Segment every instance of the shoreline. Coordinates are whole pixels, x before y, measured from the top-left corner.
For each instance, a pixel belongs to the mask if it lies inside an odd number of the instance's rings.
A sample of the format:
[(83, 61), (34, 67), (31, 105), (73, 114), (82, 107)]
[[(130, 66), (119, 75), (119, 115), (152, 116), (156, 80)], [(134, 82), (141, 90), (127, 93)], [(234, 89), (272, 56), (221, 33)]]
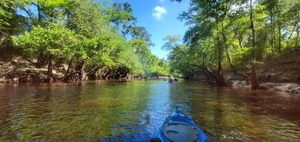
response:
[[(267, 90), (279, 92), (285, 92), (291, 94), (300, 94), (300, 84), (291, 82), (262, 82), (261, 81), (260, 86), (265, 89), (262, 90)], [(246, 83), (246, 81), (233, 81), (231, 87), (236, 88), (251, 88), (251, 85)]]
[[(261, 82), (260, 85), (263, 89), (256, 89), (259, 90), (266, 90), (278, 92), (283, 92), (291, 94), (300, 94), (300, 85), (299, 83), (289, 82)], [(235, 80), (231, 82), (231, 86), (230, 84), (229, 87), (234, 88), (246, 88), (251, 89), (251, 85), (249, 83), (248, 85), (246, 81), (243, 81)], [(15, 81), (17, 82), (12, 81), (8, 81), (2, 78), (0, 78), (0, 84), (41, 84), (49, 84), (46, 82), (21, 82)], [(49, 83), (66, 83), (85, 82), (90, 80), (82, 81), (71, 81), (65, 82), (61, 80), (57, 80)], [(102, 81), (108, 81), (126, 82), (130, 80), (136, 80), (134, 79), (125, 80), (119, 79), (111, 79)], [(93, 80), (96, 81), (100, 81), (102, 80)]]

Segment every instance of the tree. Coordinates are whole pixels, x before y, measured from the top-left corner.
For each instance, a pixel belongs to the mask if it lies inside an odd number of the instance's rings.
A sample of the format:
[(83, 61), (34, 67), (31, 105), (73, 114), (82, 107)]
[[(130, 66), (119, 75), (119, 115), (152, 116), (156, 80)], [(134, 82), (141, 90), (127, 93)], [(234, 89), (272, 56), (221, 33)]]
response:
[(137, 20), (132, 14), (133, 11), (130, 4), (126, 2), (125, 3), (121, 3), (115, 2), (117, 3), (113, 3), (112, 9), (109, 9), (106, 11), (107, 15), (110, 15), (109, 19), (114, 25), (115, 23), (115, 27), (119, 30), (123, 37), (127, 37), (125, 36), (130, 32), (130, 28), (136, 24)]
[[(184, 12), (186, 13), (181, 14), (181, 19), (184, 19), (188, 21), (187, 23), (193, 25), (192, 29), (187, 31), (185, 37), (185, 41), (188, 41), (193, 44), (200, 44), (207, 38), (211, 38), (212, 36), (215, 41), (214, 44), (214, 49), (216, 57), (216, 61), (217, 68), (214, 75), (216, 80), (216, 84), (219, 86), (225, 85), (223, 74), (223, 68), (222, 64), (224, 52), (228, 50), (228, 41), (226, 35), (228, 29), (227, 22), (229, 11), (232, 1), (216, 1), (212, 0), (210, 1), (204, 0), (196, 1), (193, 0), (189, 12)], [(190, 13), (195, 13), (195, 15), (190, 15)]]
[(72, 0), (72, 5), (68, 7), (66, 15), (69, 17), (66, 19), (67, 23), (66, 22), (67, 27), (74, 31), (75, 31), (76, 34), (82, 35), (88, 38), (92, 38), (96, 36), (98, 36), (110, 29), (108, 20), (104, 17), (101, 10), (100, 11), (101, 5), (102, 4), (92, 2), (85, 0)]
[(20, 16), (16, 14), (18, 4), (19, 5), (23, 5), (26, 1), (21, 2), (17, 0), (4, 0), (0, 2), (0, 59), (11, 59), (14, 55), (19, 53), (17, 49), (15, 48), (14, 48), (11, 36), (14, 35), (18, 34), (24, 31), (25, 26), (25, 19)]
[[(5, 47), (13, 47), (12, 42), (2, 42), (14, 36), (15, 45), (19, 51), (25, 51), (26, 54), (13, 54), (20, 55), (28, 59), (37, 59), (36, 67), (48, 67), (48, 81), (52, 80), (52, 68), (56, 65), (68, 64), (65, 74), (64, 80), (66, 81), (73, 77), (79, 80), (83, 80), (83, 71), (87, 72), (88, 76), (95, 79), (98, 70), (105, 71), (101, 74), (112, 74), (112, 76), (117, 78), (123, 75), (118, 73), (121, 71), (125, 74), (134, 74), (143, 75), (151, 71), (157, 64), (151, 62), (154, 58), (150, 51), (149, 46), (153, 45), (150, 39), (151, 36), (144, 27), (136, 26), (136, 19), (132, 14), (132, 10), (129, 3), (116, 3), (110, 6), (105, 6), (103, 3), (86, 0), (50, 0), (16, 0), (10, 1), (4, 0), (0, 2), (0, 16), (2, 21), (0, 21), (0, 43)], [(3, 47), (0, 51), (5, 51)]]
[(131, 42), (131, 46), (133, 49), (133, 50), (139, 59), (140, 62), (142, 63), (143, 67), (144, 70), (147, 75), (150, 71), (150, 66), (149, 62), (152, 55), (150, 50), (145, 40), (139, 39), (133, 39)]
[[(264, 31), (266, 18), (265, 7), (258, 2), (254, 4), (250, 1), (240, 0), (223, 0), (219, 1), (211, 0), (192, 0), (190, 8), (187, 12), (183, 12), (180, 16), (179, 19), (187, 21), (185, 23), (192, 26), (186, 33), (183, 40), (188, 44), (189, 52), (187, 52), (191, 57), (187, 58), (192, 61), (195, 60), (202, 60), (202, 62), (199, 61), (192, 63), (197, 66), (203, 65), (200, 69), (205, 69), (207, 73), (215, 78), (217, 86), (222, 86), (225, 84), (223, 74), (223, 70), (224, 66), (231, 69), (234, 74), (236, 74), (236, 70), (235, 66), (237, 66), (235, 59), (235, 52), (240, 53), (239, 50), (244, 50), (243, 54), (250, 54), (250, 59), (244, 58), (243, 61), (252, 65), (252, 77), (253, 81), (252, 84), (253, 88), (257, 88), (258, 84), (254, 75), (255, 67), (256, 62), (262, 60), (263, 54), (266, 49), (267, 41), (267, 32)], [(240, 48), (234, 48), (237, 44)], [(224, 64), (226, 60), (228, 64)], [(248, 49), (243, 49), (241, 48), (250, 48)], [(181, 0), (175, 0), (179, 2)]]
[(148, 46), (149, 46), (149, 47), (154, 45), (154, 44), (151, 40), (151, 36), (145, 28), (146, 27), (136, 26), (129, 26), (127, 30), (129, 34), (130, 33), (131, 34), (131, 38), (134, 39), (140, 39), (146, 41)]
[(183, 74), (189, 67), (187, 55), (186, 47), (182, 44), (180, 43), (180, 39), (179, 35), (168, 35), (163, 39), (164, 43), (162, 47), (163, 50), (169, 50), (170, 52), (168, 56), (168, 58), (170, 65), (170, 73), (172, 73), (176, 75), (179, 75), (181, 71)]
[(19, 37), (14, 37), (14, 42), (26, 52), (33, 56), (39, 55), (41, 53), (47, 57), (48, 61), (47, 60), (48, 66), (47, 80), (49, 83), (52, 78), (52, 74), (53, 60), (55, 60), (61, 58), (65, 59), (68, 58), (69, 53), (73, 50), (71, 48), (76, 39), (76, 38), (75, 34), (64, 26), (60, 24), (56, 23), (50, 23), (49, 27), (45, 27), (45, 28), (39, 26), (33, 27), (33, 29), (29, 32), (25, 32), (24, 34), (17, 36)]

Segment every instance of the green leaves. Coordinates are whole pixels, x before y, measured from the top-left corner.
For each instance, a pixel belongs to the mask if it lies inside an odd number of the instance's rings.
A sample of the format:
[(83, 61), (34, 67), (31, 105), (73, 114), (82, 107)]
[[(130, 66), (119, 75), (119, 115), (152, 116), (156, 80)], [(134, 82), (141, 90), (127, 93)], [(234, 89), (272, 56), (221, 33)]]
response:
[(50, 26), (45, 28), (38, 26), (34, 27), (30, 32), (26, 32), (18, 37), (14, 37), (14, 42), (26, 51), (27, 51), (31, 54), (36, 55), (40, 53), (44, 53), (48, 55), (64, 56), (68, 54), (71, 50), (72, 45), (75, 43), (76, 39), (75, 34), (71, 31), (63, 26), (63, 25), (55, 23), (50, 23)]
[(174, 48), (178, 47), (180, 43), (180, 39), (179, 35), (168, 35), (163, 39), (164, 43), (162, 47), (162, 49), (167, 50), (172, 50)]
[[(129, 73), (143, 75), (152, 71), (158, 71), (152, 68), (158, 68), (159, 64), (152, 61), (153, 56), (149, 48), (153, 44), (150, 39), (150, 35), (144, 27), (135, 26), (136, 19), (132, 14), (132, 10), (129, 3), (116, 3), (110, 6), (106, 6), (102, 3), (86, 0), (29, 0), (18, 1), (20, 0), (10, 1), (5, 0), (0, 2), (0, 17), (4, 17), (4, 21), (0, 21), (0, 28), (7, 30), (7, 26), (20, 24), (23, 22), (25, 28), (18, 34), (13, 33), (9, 35), (13, 40), (18, 49), (24, 53), (23, 55), (29, 58), (40, 59), (41, 56), (50, 67), (53, 60), (56, 65), (68, 64), (70, 67), (65, 75), (67, 79), (69, 70), (71, 73), (74, 62), (88, 72), (94, 72), (98, 69), (104, 68), (108, 70), (128, 69)], [(12, 24), (8, 20), (12, 18), (21, 18)], [(116, 30), (116, 26), (122, 28)], [(16, 26), (10, 29), (17, 29)], [(80, 71), (77, 68), (73, 70)], [(18, 8), (18, 14), (16, 11)]]
[(291, 0), (280, 0), (272, 1), (264, 0), (260, 1), (248, 0), (192, 0), (189, 10), (180, 14), (179, 19), (186, 21), (191, 27), (187, 30), (183, 39), (187, 46), (186, 48), (173, 48), (180, 46), (175, 42), (171, 43), (165, 42), (164, 48), (172, 50), (169, 57), (173, 72), (175, 69), (186, 75), (191, 74), (197, 76), (201, 71), (200, 66), (204, 66), (215, 72), (221, 72), (223, 66), (226, 70), (238, 68), (243, 68), (254, 60), (261, 62), (266, 55), (275, 54), (286, 48), (286, 45), (299, 45), (299, 28), (296, 28), (299, 23), (299, 12), (296, 14), (299, 3)]
[(67, 22), (68, 28), (72, 29), (76, 33), (84, 36), (88, 38), (92, 38), (101, 34), (105, 32), (103, 31), (110, 28), (108, 25), (108, 21), (105, 20), (100, 10), (98, 9), (100, 8), (99, 4), (92, 2), (84, 0), (73, 0), (71, 4), (68, 9), (68, 17)]

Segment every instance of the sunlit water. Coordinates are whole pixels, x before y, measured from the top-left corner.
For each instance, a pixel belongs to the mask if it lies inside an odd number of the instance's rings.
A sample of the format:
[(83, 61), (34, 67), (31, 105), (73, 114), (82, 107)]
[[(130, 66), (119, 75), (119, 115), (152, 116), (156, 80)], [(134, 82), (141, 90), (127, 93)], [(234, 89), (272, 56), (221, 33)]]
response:
[(20, 84), (22, 85), (0, 85), (0, 141), (148, 141), (152, 134), (156, 131), (166, 118), (171, 114), (175, 107), (179, 107), (203, 129), (217, 141), (300, 141), (300, 96), (266, 91), (253, 91), (245, 89), (223, 88), (217, 88), (198, 83), (180, 81), (176, 83), (169, 83), (165, 81), (142, 81), (120, 82), (110, 82), (100, 81), (98, 82), (72, 83), (66, 84), (61, 83), (32, 85)]

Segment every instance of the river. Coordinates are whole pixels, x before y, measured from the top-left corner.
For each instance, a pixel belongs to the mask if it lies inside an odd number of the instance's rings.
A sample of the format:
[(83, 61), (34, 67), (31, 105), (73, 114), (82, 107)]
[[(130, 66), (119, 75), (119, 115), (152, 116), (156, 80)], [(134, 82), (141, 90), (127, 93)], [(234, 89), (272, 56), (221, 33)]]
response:
[(203, 130), (217, 141), (268, 141), (272, 142), (281, 141), (300, 141), (300, 99), (299, 95), (267, 91), (255, 91), (247, 89), (229, 88), (218, 88), (203, 84), (194, 82), (181, 81), (174, 83), (169, 83), (165, 81), (138, 80), (127, 82), (99, 81), (94, 82), (72, 83), (32, 84), (0, 84), (0, 141), (140, 141), (147, 140), (159, 127), (167, 116), (171, 114), (175, 107), (179, 107), (182, 110), (200, 126)]

